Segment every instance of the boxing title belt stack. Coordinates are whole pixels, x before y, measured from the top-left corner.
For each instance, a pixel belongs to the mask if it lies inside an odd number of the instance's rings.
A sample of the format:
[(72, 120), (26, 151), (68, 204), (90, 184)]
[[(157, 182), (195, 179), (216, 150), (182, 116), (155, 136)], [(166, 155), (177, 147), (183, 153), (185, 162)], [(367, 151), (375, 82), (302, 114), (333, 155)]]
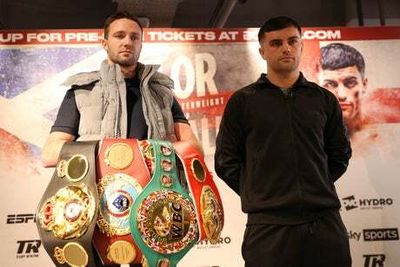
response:
[(39, 204), (36, 214), (36, 221), (40, 237), (45, 248), (56, 266), (96, 266), (92, 251), (91, 242), (96, 222), (97, 214), (98, 200), (95, 179), (95, 158), (97, 142), (76, 142), (64, 144), (60, 154), (60, 159), (50, 182)]
[(97, 159), (97, 182), (99, 198), (99, 215), (93, 239), (95, 247), (104, 265), (113, 264), (142, 263), (142, 253), (132, 238), (129, 221), (129, 215), (130, 209), (135, 200), (150, 180), (150, 174), (136, 139), (104, 139), (101, 144), (99, 153)]
[(200, 240), (208, 239), (213, 244), (219, 241), (224, 222), (222, 202), (216, 186), (201, 154), (187, 142), (178, 142), (173, 145), (166, 141), (126, 139), (105, 139), (100, 142), (99, 152), (96, 158), (97, 142), (77, 142), (64, 144), (57, 167), (40, 203), (37, 212), (37, 223), (41, 239), (47, 252), (57, 266), (96, 266), (91, 247), (91, 240), (103, 265), (141, 263), (149, 267), (172, 267)]

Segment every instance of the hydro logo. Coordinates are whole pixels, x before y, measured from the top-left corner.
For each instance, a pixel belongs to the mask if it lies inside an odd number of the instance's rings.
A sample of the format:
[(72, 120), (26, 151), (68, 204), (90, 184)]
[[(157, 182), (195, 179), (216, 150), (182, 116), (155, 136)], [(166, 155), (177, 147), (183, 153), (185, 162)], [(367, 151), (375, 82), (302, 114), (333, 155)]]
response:
[(353, 195), (348, 197), (342, 198), (343, 204), (343, 205), (347, 211), (350, 210), (357, 208), (358, 208), (358, 204), (357, 201)]
[(204, 246), (208, 245), (217, 246), (231, 243), (231, 237), (227, 236), (228, 237), (220, 237), (218, 242), (216, 244), (212, 244), (207, 240), (202, 240), (198, 242), (197, 243), (196, 245), (200, 246)]
[(19, 224), (32, 222), (35, 223), (36, 221), (36, 219), (35, 214), (10, 214), (8, 215), (7, 216), (7, 224)]
[(358, 208), (361, 209), (382, 209), (387, 206), (393, 205), (393, 199), (391, 198), (376, 198), (360, 199), (356, 199), (354, 195), (343, 198), (342, 197), (343, 205), (347, 211)]
[(39, 255), (39, 249), (41, 245), (41, 240), (21, 240), (17, 241), (17, 253), (16, 258), (18, 259), (27, 258), (31, 258), (38, 257)]
[(364, 229), (363, 231), (363, 235), (364, 241), (384, 241), (399, 240), (399, 235), (398, 228), (382, 228), (380, 229)]
[(382, 267), (386, 266), (384, 264), (386, 258), (385, 254), (366, 254), (362, 256), (365, 258), (364, 263), (364, 267)]

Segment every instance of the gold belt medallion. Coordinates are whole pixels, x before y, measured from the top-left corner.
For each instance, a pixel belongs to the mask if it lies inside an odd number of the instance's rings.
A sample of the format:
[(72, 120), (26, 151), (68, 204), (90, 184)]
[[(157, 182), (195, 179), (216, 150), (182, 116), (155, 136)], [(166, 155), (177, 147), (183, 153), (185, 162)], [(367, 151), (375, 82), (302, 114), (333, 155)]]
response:
[(130, 208), (137, 197), (143, 189), (136, 179), (126, 174), (118, 173), (117, 174), (107, 175), (101, 179), (98, 185), (98, 191), (100, 200), (99, 207), (99, 214), (97, 223), (101, 232), (105, 233), (109, 236), (114, 235), (124, 235), (130, 233), (129, 220), (129, 216)]
[(154, 192), (144, 199), (138, 210), (137, 219), (138, 227), (145, 243), (152, 249), (157, 252), (164, 254), (169, 254), (179, 252), (194, 240), (197, 236), (196, 216), (193, 204), (187, 199), (177, 192), (166, 190)]
[(109, 260), (118, 264), (128, 264), (132, 262), (136, 257), (137, 252), (136, 251), (134, 247), (130, 242), (123, 240), (118, 240), (120, 241), (116, 241), (109, 246), (107, 250), (107, 257)]
[(81, 180), (85, 177), (87, 173), (89, 168), (89, 164), (87, 159), (85, 155), (79, 154), (77, 154), (72, 156), (69, 160), (60, 160), (56, 167), (57, 175), (61, 178), (66, 177), (72, 182), (77, 182)]
[(54, 256), (56, 259), (60, 264), (64, 264), (66, 263), (73, 267), (80, 267), (87, 266), (89, 257), (83, 246), (78, 243), (74, 242), (68, 242), (63, 248), (57, 247), (55, 247), (54, 252)]
[(201, 215), (203, 220), (203, 224), (205, 232), (211, 244), (215, 244), (218, 243), (222, 229), (223, 223), (223, 212), (221, 207), (212, 189), (208, 186), (204, 186), (200, 198), (200, 203)]
[(121, 170), (126, 168), (131, 165), (134, 159), (134, 155), (133, 150), (128, 144), (124, 143), (114, 143), (109, 147), (105, 153), (105, 158), (104, 160), (107, 165), (115, 169)]
[(84, 234), (92, 221), (95, 214), (95, 200), (94, 198), (86, 186), (82, 184), (78, 186), (67, 186), (58, 190), (54, 196), (50, 198), (43, 204), (39, 213), (39, 218), (42, 229), (43, 228), (47, 231), (52, 231), (54, 236), (61, 239), (67, 239), (78, 238)]

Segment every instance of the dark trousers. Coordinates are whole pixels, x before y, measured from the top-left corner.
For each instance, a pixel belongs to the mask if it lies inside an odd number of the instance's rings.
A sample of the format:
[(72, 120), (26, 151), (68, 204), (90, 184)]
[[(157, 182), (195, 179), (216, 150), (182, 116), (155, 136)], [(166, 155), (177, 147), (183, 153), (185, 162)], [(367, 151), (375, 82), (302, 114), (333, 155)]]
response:
[(246, 225), (242, 247), (242, 254), (245, 261), (245, 267), (351, 267), (351, 262), (350, 247), (346, 229), (338, 212), (332, 212), (311, 222), (297, 225)]

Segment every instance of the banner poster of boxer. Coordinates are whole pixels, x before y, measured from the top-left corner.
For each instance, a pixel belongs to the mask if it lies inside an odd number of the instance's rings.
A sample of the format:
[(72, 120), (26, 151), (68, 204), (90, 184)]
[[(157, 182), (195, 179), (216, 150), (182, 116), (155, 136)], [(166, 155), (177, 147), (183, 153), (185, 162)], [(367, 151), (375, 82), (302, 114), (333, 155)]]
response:
[[(352, 28), (328, 27), (324, 28), (305, 28), (303, 34), (305, 44), (301, 69), (307, 78), (334, 92), (340, 102), (346, 124), (349, 130), (353, 151), (348, 170), (336, 184), (338, 194), (342, 204), (341, 213), (348, 232), (354, 267), (397, 267), (400, 262), (400, 242), (399, 238), (400, 218), (400, 62), (400, 27), (374, 27)], [(36, 211), (46, 189), (55, 172), (55, 168), (43, 168), (40, 161), (40, 152), (67, 89), (62, 83), (70, 76), (79, 72), (97, 70), (106, 55), (100, 44), (102, 30), (56, 30), (0, 31), (0, 196), (2, 205), (0, 226), (0, 266), (53, 266), (54, 262), (47, 252), (36, 226)], [(226, 102), (234, 91), (254, 81), (265, 69), (264, 62), (258, 53), (257, 28), (245, 29), (147, 29), (144, 33), (144, 46), (139, 60), (145, 64), (161, 64), (160, 71), (170, 76), (175, 84), (174, 92), (205, 151), (204, 163), (212, 175), (222, 201), (224, 213), (224, 226), (218, 239), (211, 242), (206, 239), (199, 241), (192, 234), (186, 241), (195, 243), (180, 260), (177, 267), (204, 267), (208, 266), (239, 267), (244, 265), (241, 254), (241, 246), (246, 219), (241, 211), (239, 197), (220, 180), (214, 172), (213, 159), (217, 131)], [(79, 195), (90, 194), (95, 205), (88, 208), (87, 215), (98, 219), (101, 213), (95, 211), (101, 200), (87, 191), (79, 189)], [(68, 173), (68, 167), (75, 158), (70, 155), (65, 157), (66, 175), (72, 179), (84, 179)], [(163, 172), (158, 172), (162, 182), (169, 186), (177, 177), (163, 177)], [(102, 182), (104, 186), (113, 183), (122, 186), (124, 179), (122, 175), (118, 181), (110, 179)], [(67, 250), (79, 250), (79, 246), (69, 246), (57, 254), (62, 260)], [(158, 161), (174, 159), (169, 152), (165, 154), (160, 152)], [(138, 205), (134, 205), (141, 214), (139, 218), (143, 219), (150, 215)], [(136, 190), (139, 185), (130, 185), (129, 190)], [(154, 148), (169, 144), (153, 143)], [(193, 210), (187, 210), (188, 217), (194, 216)], [(147, 192), (145, 200), (153, 197), (151, 192)], [(84, 165), (82, 175), (90, 173)], [(116, 151), (125, 150), (122, 142)], [(137, 147), (144, 148), (146, 143), (137, 143)], [(149, 239), (141, 245), (151, 245)], [(68, 188), (76, 193), (77, 188)], [(184, 189), (179, 187), (182, 197)], [(345, 66), (339, 62), (349, 62)], [(113, 162), (117, 165), (126, 162)]]

